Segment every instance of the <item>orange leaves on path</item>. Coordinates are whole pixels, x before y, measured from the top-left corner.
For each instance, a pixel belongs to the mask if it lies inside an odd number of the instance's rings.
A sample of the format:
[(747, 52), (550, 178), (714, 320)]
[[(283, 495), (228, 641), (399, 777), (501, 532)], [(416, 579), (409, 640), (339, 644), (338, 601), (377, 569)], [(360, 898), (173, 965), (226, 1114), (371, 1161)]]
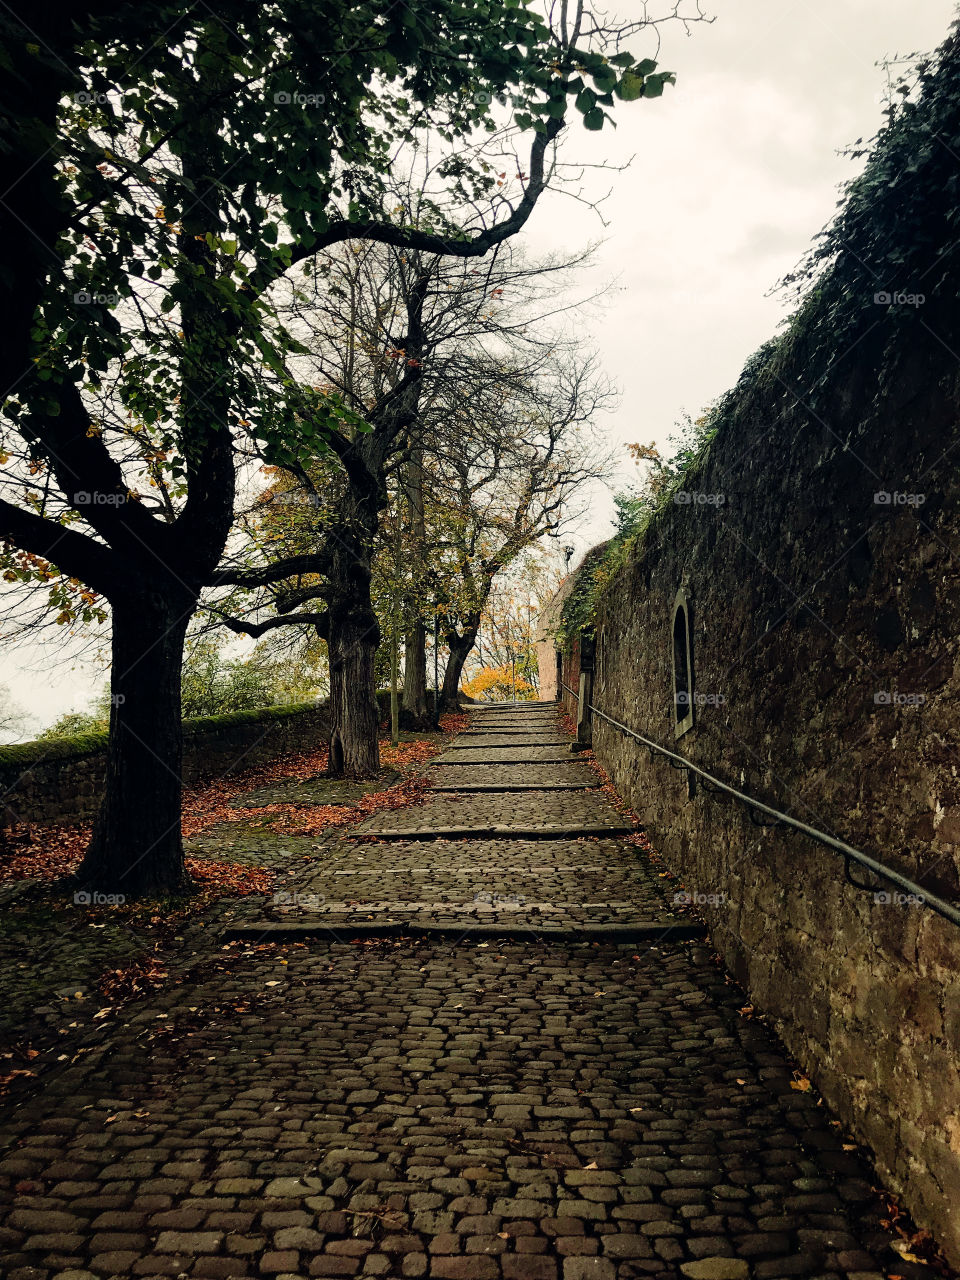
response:
[(145, 960), (132, 964), (121, 969), (108, 970), (100, 979), (99, 990), (106, 998), (117, 1002), (158, 989), (167, 978), (167, 971), (157, 957), (151, 956)]
[[(439, 753), (439, 747), (430, 741), (419, 740), (408, 742), (401, 742), (395, 747), (388, 742), (380, 742), (381, 764), (387, 767), (402, 770), (427, 762)], [(444, 732), (460, 732), (455, 729), (450, 730), (443, 728)]]
[(90, 837), (89, 823), (81, 826), (53, 825), (48, 826), (19, 824), (8, 829), (7, 836), (13, 854), (0, 853), (0, 883), (28, 879), (51, 881), (67, 875), (80, 860)]
[(357, 809), (363, 818), (375, 812), (386, 809), (394, 810), (408, 807), (422, 803), (432, 784), (429, 779), (415, 774), (383, 792), (371, 793), (361, 798)]
[(575, 738), (577, 729), (576, 723), (572, 717), (564, 710), (560, 715), (558, 721), (559, 727), (561, 731)]
[[(293, 836), (321, 836), (330, 828), (357, 824), (375, 812), (386, 809), (400, 809), (421, 803), (431, 784), (424, 777), (412, 776), (380, 792), (367, 793), (353, 806), (333, 806), (272, 804), (262, 808), (227, 811), (235, 816), (229, 820), (252, 819), (251, 826), (268, 825), (271, 831)], [(257, 815), (269, 815), (269, 824), (256, 822)]]
[(269, 893), (273, 888), (274, 873), (264, 869), (237, 864), (187, 857), (185, 863), (188, 874), (205, 896), (212, 898), (226, 894), (238, 896)]
[(439, 721), (441, 730), (446, 734), (458, 734), (463, 732), (467, 729), (471, 718), (469, 713), (458, 713), (450, 712), (441, 716)]

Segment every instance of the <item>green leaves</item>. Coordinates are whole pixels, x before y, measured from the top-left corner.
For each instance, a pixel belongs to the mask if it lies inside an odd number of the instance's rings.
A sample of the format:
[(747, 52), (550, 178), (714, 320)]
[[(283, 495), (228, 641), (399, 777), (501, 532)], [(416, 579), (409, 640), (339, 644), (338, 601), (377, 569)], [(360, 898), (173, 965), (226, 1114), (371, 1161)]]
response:
[(643, 77), (628, 71), (621, 79), (616, 88), (617, 95), (624, 101), (632, 101), (644, 96), (644, 81)]
[(656, 73), (646, 77), (643, 84), (643, 96), (647, 98), (661, 97), (665, 84), (675, 84), (675, 75), (672, 73)]
[(618, 81), (618, 77), (615, 68), (606, 63), (591, 73), (598, 90), (602, 94), (608, 94), (613, 90)]

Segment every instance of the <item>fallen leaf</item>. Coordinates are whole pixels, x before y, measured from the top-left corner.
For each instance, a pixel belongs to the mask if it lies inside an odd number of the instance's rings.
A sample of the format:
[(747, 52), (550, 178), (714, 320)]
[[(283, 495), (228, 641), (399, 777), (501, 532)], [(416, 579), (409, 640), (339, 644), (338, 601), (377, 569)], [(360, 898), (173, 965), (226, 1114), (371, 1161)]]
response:
[(919, 1263), (923, 1262), (922, 1258), (910, 1251), (909, 1243), (904, 1240), (896, 1240), (891, 1243), (890, 1248), (900, 1256), (905, 1261)]

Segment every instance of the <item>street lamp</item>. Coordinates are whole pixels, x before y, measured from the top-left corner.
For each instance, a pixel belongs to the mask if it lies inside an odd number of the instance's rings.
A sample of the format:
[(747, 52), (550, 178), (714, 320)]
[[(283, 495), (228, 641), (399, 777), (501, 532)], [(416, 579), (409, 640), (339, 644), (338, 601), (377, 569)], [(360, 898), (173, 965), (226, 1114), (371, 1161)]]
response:
[(569, 573), (570, 566), (570, 562), (574, 553), (575, 549), (573, 546), (566, 546), (562, 549), (565, 560), (566, 573)]

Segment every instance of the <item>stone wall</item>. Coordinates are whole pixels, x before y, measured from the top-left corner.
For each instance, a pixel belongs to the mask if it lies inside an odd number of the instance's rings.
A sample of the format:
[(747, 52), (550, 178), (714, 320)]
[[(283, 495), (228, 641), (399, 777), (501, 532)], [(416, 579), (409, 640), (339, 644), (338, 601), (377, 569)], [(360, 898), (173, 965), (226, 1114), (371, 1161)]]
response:
[[(955, 902), (960, 884), (960, 784), (957, 736), (960, 517), (958, 513), (958, 361), (918, 326), (902, 341), (894, 384), (876, 413), (866, 414), (870, 388), (891, 351), (868, 336), (835, 374), (830, 421), (810, 412), (787, 387), (807, 376), (804, 345), (798, 342), (774, 381), (743, 397), (684, 484), (684, 494), (653, 521), (600, 599), (594, 704), (621, 722), (692, 759), (716, 776), (808, 823), (845, 840)], [(686, 778), (599, 719), (594, 726), (595, 751), (688, 891), (699, 895), (718, 950), (848, 1127), (871, 1148), (885, 1180), (960, 1262), (960, 930), (922, 906), (858, 892), (845, 881), (843, 859), (802, 837), (756, 828), (743, 808), (698, 792), (689, 799)], [(674, 600), (682, 584), (691, 598), (696, 727), (675, 742), (671, 622)], [(876, 500), (876, 494), (909, 495), (909, 500)], [(939, 335), (951, 328), (930, 314)]]
[(556, 700), (560, 692), (558, 685), (558, 644), (556, 634), (561, 622), (562, 609), (574, 581), (574, 575), (568, 574), (561, 582), (555, 594), (538, 615), (533, 641), (538, 667), (539, 700), (544, 701)]
[[(593, 619), (597, 634), (594, 702), (610, 716), (685, 756), (724, 781), (862, 850), (954, 904), (960, 897), (960, 754), (958, 740), (960, 593), (960, 271), (957, 161), (941, 141), (960, 137), (960, 35), (953, 35), (927, 75), (916, 101), (892, 116), (824, 243), (828, 262), (785, 334), (751, 361), (740, 383), (705, 419), (717, 432), (643, 531), (606, 554)], [(846, 880), (842, 858), (799, 835), (755, 827), (743, 807), (710, 795), (618, 730), (598, 719), (593, 729), (596, 753), (701, 908), (724, 960), (850, 1130), (871, 1149), (883, 1179), (960, 1265), (960, 929), (901, 893), (859, 892)], [(695, 727), (675, 738), (672, 613), (681, 588), (690, 598)], [(570, 599), (591, 601), (582, 575)]]
[[(70, 739), (29, 743), (0, 749), (0, 783), (9, 821), (73, 822), (90, 817), (97, 811), (106, 768), (105, 734), (86, 734)], [(184, 721), (183, 778), (187, 783), (254, 767), (288, 753), (315, 748), (326, 740), (328, 726), (325, 705), (306, 704), (235, 713)]]

